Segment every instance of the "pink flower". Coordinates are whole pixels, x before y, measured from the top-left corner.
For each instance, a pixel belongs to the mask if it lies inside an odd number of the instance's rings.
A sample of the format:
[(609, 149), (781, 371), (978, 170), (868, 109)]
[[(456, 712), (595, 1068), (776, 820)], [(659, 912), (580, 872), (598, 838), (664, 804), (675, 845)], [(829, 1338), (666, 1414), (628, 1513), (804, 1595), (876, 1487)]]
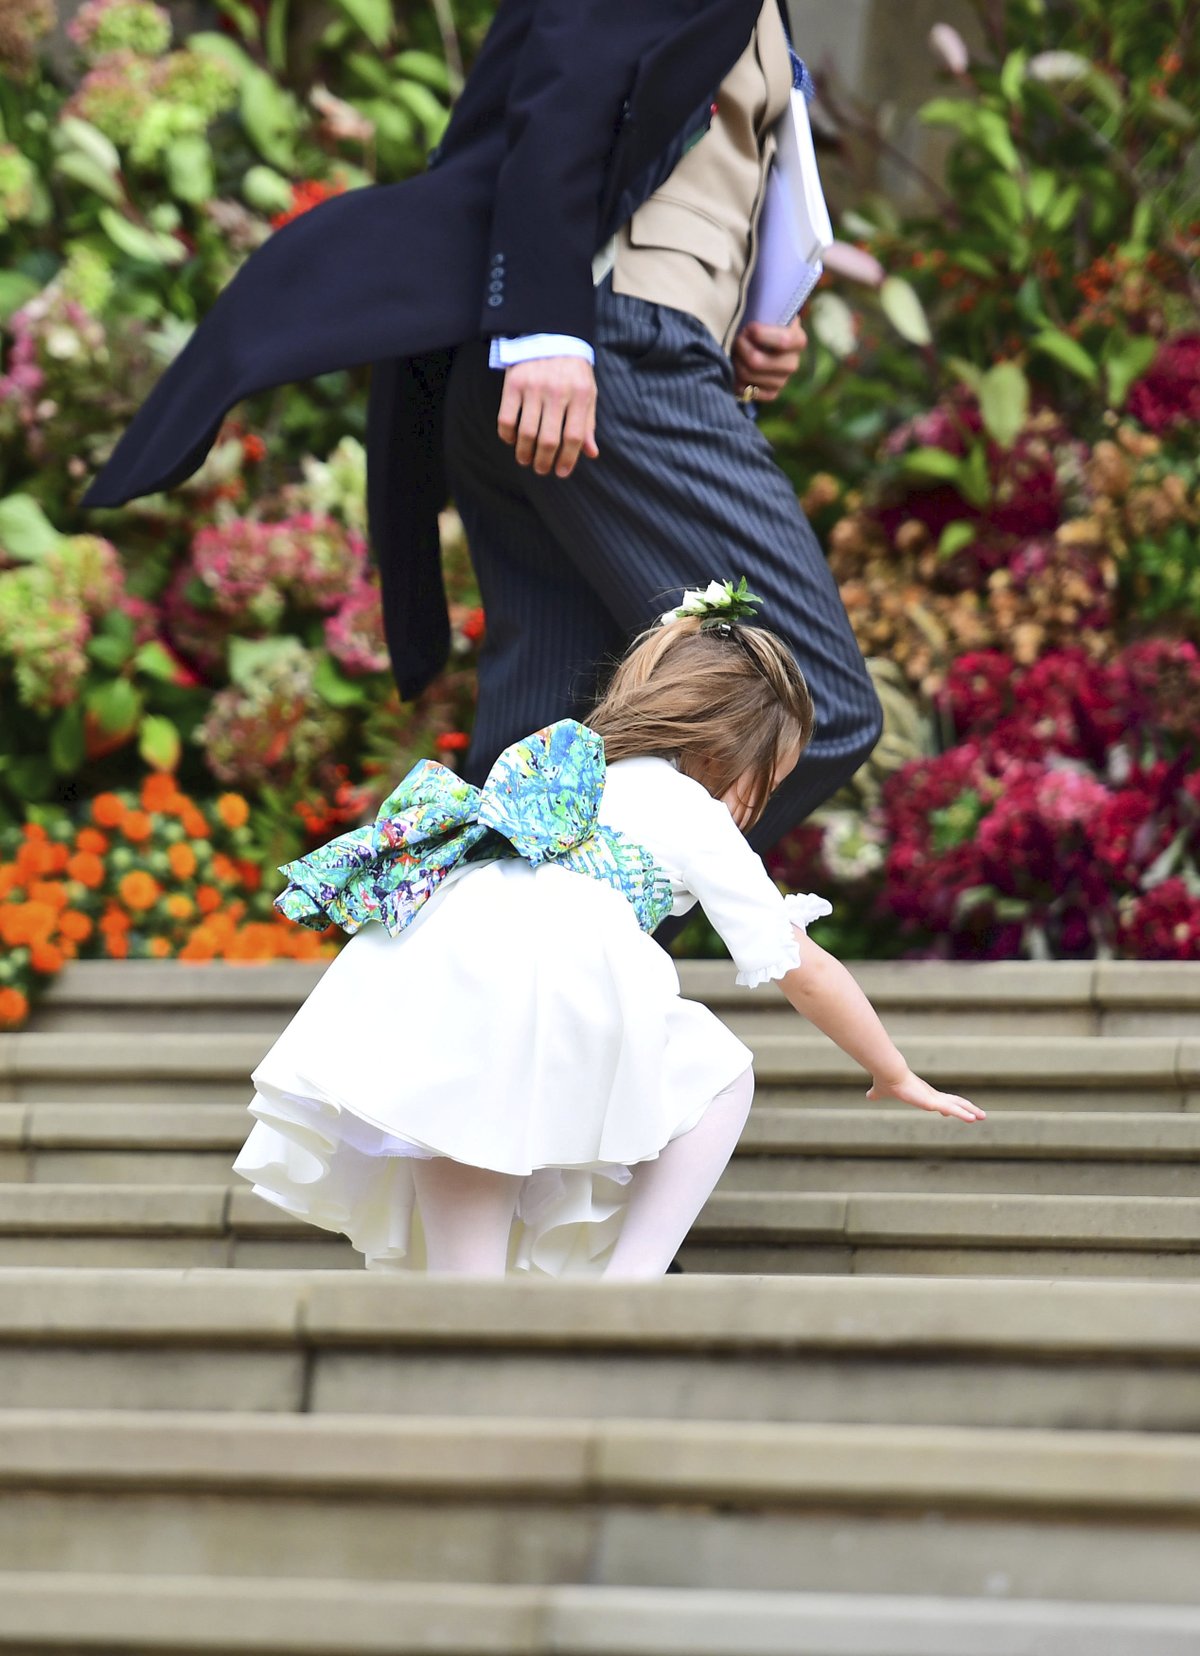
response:
[(1123, 954), (1136, 959), (1200, 960), (1200, 898), (1192, 894), (1182, 879), (1172, 877), (1123, 906), (1118, 936)]
[(325, 639), (329, 651), (351, 676), (361, 676), (386, 671), (390, 663), (384, 636), (380, 588), (376, 581), (364, 580), (348, 594), (339, 610), (325, 621)]

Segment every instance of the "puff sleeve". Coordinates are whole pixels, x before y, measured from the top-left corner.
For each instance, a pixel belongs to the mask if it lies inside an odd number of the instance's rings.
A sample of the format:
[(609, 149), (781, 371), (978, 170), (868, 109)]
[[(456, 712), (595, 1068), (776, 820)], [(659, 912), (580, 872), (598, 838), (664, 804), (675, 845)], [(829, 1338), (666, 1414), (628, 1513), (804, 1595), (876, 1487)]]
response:
[(813, 921), (833, 912), (830, 902), (813, 894), (781, 895), (758, 855), (750, 848), (725, 806), (697, 786), (690, 804), (688, 841), (681, 868), (682, 878), (725, 943), (737, 968), (737, 984), (752, 988), (781, 977), (801, 964), (801, 952), (794, 928), (804, 929)]

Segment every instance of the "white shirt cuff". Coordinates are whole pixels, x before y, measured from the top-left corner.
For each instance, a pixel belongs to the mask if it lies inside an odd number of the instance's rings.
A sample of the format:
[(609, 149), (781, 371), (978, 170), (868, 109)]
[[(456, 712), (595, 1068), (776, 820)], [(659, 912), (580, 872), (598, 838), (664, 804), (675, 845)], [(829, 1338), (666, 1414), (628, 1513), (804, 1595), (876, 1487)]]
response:
[(494, 369), (505, 369), (515, 364), (531, 360), (559, 356), (580, 357), (594, 365), (595, 355), (592, 346), (585, 341), (576, 337), (554, 334), (537, 334), (513, 338), (493, 338), (490, 345), (489, 366)]

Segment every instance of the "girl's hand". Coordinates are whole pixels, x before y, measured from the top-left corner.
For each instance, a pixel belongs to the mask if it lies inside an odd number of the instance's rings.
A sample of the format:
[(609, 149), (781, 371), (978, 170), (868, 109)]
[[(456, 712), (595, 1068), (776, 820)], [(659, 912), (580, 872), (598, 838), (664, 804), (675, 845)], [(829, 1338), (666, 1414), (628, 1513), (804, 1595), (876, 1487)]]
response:
[(908, 1069), (897, 1080), (876, 1078), (866, 1096), (869, 1101), (892, 1098), (917, 1108), (969, 1122), (986, 1119), (984, 1111), (960, 1096), (942, 1092), (934, 1088)]

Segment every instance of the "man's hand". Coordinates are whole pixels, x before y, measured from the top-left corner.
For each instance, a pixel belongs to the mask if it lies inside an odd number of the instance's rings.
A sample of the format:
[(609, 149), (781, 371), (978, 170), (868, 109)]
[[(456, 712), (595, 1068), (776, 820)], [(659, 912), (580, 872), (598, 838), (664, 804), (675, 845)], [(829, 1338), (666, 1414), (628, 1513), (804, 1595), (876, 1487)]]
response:
[(597, 392), (593, 368), (583, 357), (561, 356), (524, 361), (506, 369), (497, 426), (502, 441), (515, 446), (517, 463), (531, 465), (538, 475), (570, 476), (581, 453), (595, 460), (599, 453), (595, 438)]
[(807, 336), (797, 316), (785, 328), (757, 322), (748, 324), (737, 336), (732, 354), (735, 376), (735, 390), (739, 395), (751, 385), (757, 388), (756, 402), (773, 402), (789, 378), (798, 369), (802, 352), (807, 343)]

